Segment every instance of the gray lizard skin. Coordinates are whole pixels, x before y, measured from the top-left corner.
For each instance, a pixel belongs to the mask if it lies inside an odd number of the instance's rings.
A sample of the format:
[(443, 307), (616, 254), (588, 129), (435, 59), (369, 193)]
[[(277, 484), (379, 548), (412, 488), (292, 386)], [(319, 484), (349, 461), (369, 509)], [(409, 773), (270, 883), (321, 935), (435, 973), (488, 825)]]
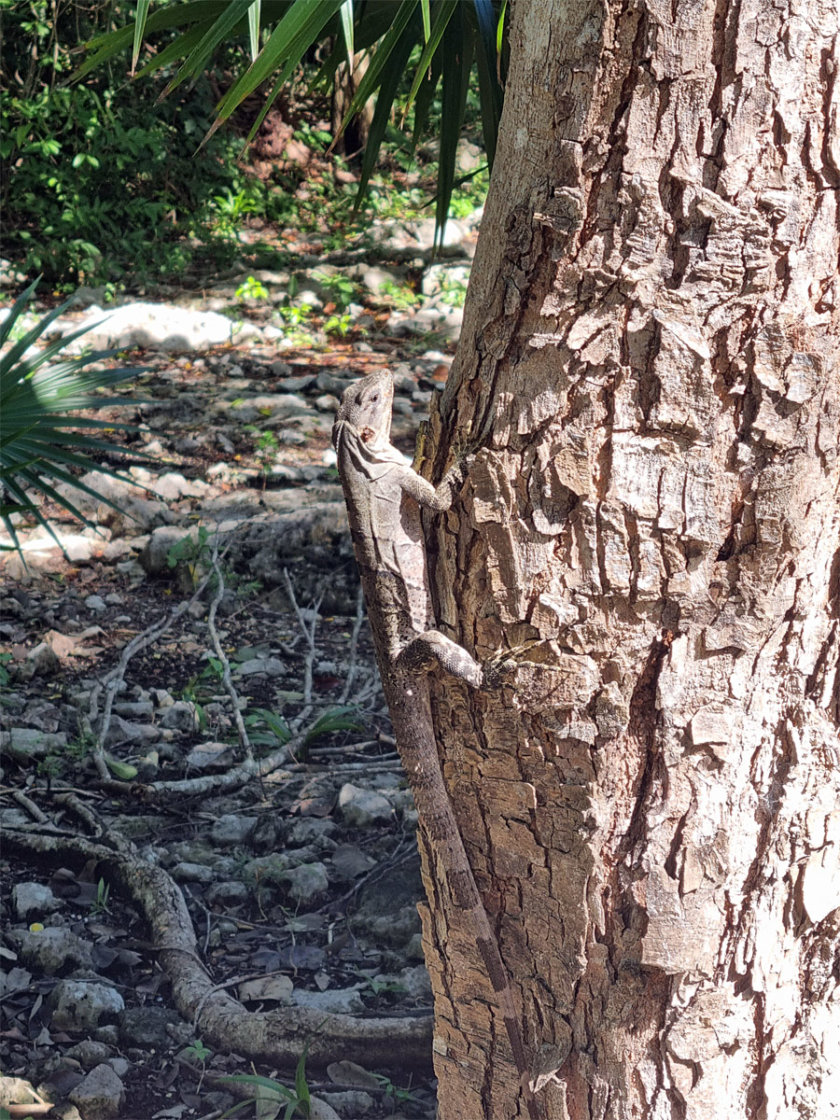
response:
[(530, 1087), (528, 1066), (512, 993), (496, 940), (475, 881), (441, 771), (431, 714), (428, 682), (424, 671), (436, 663), (476, 688), (492, 687), (495, 677), (460, 646), (436, 629), (427, 575), (420, 507), (442, 512), (450, 507), (454, 491), (462, 481), (461, 468), (452, 468), (437, 489), (415, 472), (390, 442), (394, 380), (388, 371), (379, 371), (353, 383), (343, 394), (332, 435), (381, 676), (397, 744), (413, 793), (420, 823), (456, 907), (465, 911), (505, 1023), (529, 1117), (538, 1120), (540, 1113)]

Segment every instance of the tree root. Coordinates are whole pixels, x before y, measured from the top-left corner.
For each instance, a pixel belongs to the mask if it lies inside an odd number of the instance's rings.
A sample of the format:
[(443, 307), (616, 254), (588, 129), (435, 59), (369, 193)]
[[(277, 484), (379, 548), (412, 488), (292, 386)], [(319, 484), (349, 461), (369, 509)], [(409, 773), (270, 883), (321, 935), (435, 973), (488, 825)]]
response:
[(130, 844), (113, 836), (96, 841), (66, 832), (52, 832), (41, 824), (30, 826), (4, 826), (5, 852), (14, 851), (27, 857), (46, 856), (94, 862), (131, 897), (147, 921), (159, 962), (171, 981), (174, 1003), (181, 1015), (193, 1022), (197, 1034), (214, 1048), (293, 1069), (308, 1045), (307, 1066), (321, 1067), (340, 1058), (365, 1065), (429, 1071), (431, 1062), (432, 1017), (374, 1018), (366, 1019), (290, 1006), (267, 1012), (250, 1012), (213, 982), (199, 956), (192, 922), (181, 890), (164, 870), (142, 860)]

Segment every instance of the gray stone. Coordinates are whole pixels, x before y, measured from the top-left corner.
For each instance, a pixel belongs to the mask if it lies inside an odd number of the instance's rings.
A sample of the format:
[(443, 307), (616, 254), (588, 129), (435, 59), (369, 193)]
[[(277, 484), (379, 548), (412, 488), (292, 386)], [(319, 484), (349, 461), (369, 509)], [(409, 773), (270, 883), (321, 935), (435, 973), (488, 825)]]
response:
[(91, 594), (84, 599), (85, 607), (89, 610), (98, 613), (103, 612), (107, 610), (107, 605), (104, 599), (99, 594)]
[(198, 715), (195, 703), (187, 701), (176, 701), (163, 711), (158, 722), (160, 727), (187, 732), (192, 732), (198, 728)]
[(337, 409), (340, 403), (338, 398), (331, 393), (322, 394), (315, 398), (314, 405), (319, 411), (324, 412), (334, 413)]
[(431, 997), (432, 991), (428, 971), (422, 964), (404, 969), (394, 978), (397, 984), (402, 987), (410, 998), (416, 1000), (424, 1000)]
[(51, 1027), (58, 1030), (89, 1031), (97, 1027), (101, 1020), (114, 1017), (124, 1010), (124, 1002), (121, 995), (113, 988), (101, 982), (72, 979), (66, 979), (58, 982), (48, 998), (47, 1005), (52, 1012)]
[(285, 874), (285, 880), (291, 897), (296, 901), (302, 904), (307, 904), (326, 892), (329, 886), (329, 878), (327, 869), (323, 863), (315, 862), (302, 864), (288, 870)]
[(15, 885), (12, 891), (12, 901), (17, 916), (22, 920), (31, 920), (30, 915), (40, 916), (54, 911), (60, 908), (63, 904), (60, 899), (56, 898), (51, 889), (46, 885), (35, 882), (23, 882)]
[[(358, 1119), (374, 1111), (377, 1104), (371, 1095), (362, 1090), (345, 1090), (343, 1091), (330, 1092), (322, 1091), (321, 1096), (322, 1101), (328, 1105), (337, 1116), (351, 1116)], [(310, 1116), (314, 1118), (315, 1114), (310, 1112)]]
[(8, 937), (17, 945), (20, 958), (27, 966), (48, 975), (55, 975), (81, 967), (90, 967), (92, 963), (92, 945), (64, 927), (47, 927), (39, 931), (23, 930), (9, 930)]
[(67, 736), (63, 733), (48, 733), (32, 728), (13, 728), (0, 736), (0, 744), (5, 752), (20, 761), (28, 761), (32, 759), (40, 759), (51, 753), (58, 753), (63, 751), (67, 744)]
[(123, 1045), (144, 1048), (162, 1048), (168, 1046), (171, 1040), (168, 1031), (168, 1026), (179, 1021), (177, 1013), (169, 1009), (150, 1005), (126, 1008), (118, 1018), (119, 1036)]
[[(282, 391), (296, 393), (308, 388), (315, 382), (315, 374), (305, 374), (307, 375), (289, 376), (283, 376), (278, 378), (277, 385)], [(284, 362), (272, 363), (272, 373), (275, 366), (284, 367), (288, 370), (292, 369)]]
[(381, 794), (370, 790), (362, 789), (350, 783), (346, 783), (339, 792), (338, 805), (344, 820), (349, 824), (359, 827), (366, 827), (374, 824), (391, 822), (393, 818), (393, 808), (389, 800)]
[(215, 875), (213, 869), (203, 864), (199, 864), (186, 862), (179, 862), (172, 870), (172, 877), (179, 882), (188, 882), (209, 883), (213, 882)]
[(354, 372), (342, 377), (325, 370), (321, 370), (317, 376), (316, 383), (318, 390), (325, 393), (330, 393), (340, 397), (344, 391), (352, 381), (356, 379), (358, 375)]
[(245, 903), (252, 899), (252, 889), (242, 881), (226, 880), (215, 883), (207, 889), (206, 896), (207, 905), (233, 906)]
[(365, 1006), (357, 988), (329, 990), (320, 992), (296, 989), (293, 994), (293, 1003), (299, 1006), (309, 1008), (317, 1011), (341, 1014), (358, 1014), (364, 1010)]
[(86, 1070), (90, 1070), (95, 1066), (107, 1061), (111, 1057), (112, 1051), (111, 1047), (104, 1043), (90, 1039), (85, 1039), (66, 1051), (65, 1056), (76, 1060)]
[(202, 771), (223, 769), (229, 766), (236, 758), (236, 748), (229, 743), (213, 742), (208, 742), (196, 746), (187, 755), (185, 763), (188, 768)]
[(238, 397), (233, 401), (220, 401), (214, 407), (216, 412), (230, 416), (240, 423), (259, 423), (271, 419), (284, 419), (300, 415), (307, 415), (311, 410), (307, 402), (300, 396), (290, 393), (282, 394), (265, 394), (249, 397)]
[(154, 706), (151, 701), (145, 701), (138, 700), (134, 701), (119, 701), (114, 703), (113, 708), (113, 713), (130, 720), (137, 719), (151, 719), (154, 714)]
[(210, 834), (213, 843), (222, 847), (231, 847), (247, 843), (253, 834), (258, 818), (254, 816), (247, 816), (236, 814), (223, 814), (213, 824)]
[(288, 857), (280, 853), (273, 854), (252, 859), (245, 864), (242, 870), (243, 879), (247, 884), (258, 887), (283, 885), (286, 881), (289, 868), (289, 861)]
[(238, 675), (245, 676), (263, 673), (269, 676), (276, 676), (285, 673), (285, 665), (280, 659), (273, 657), (261, 657), (247, 660), (239, 664), (235, 670)]
[(186, 497), (204, 497), (209, 489), (208, 483), (198, 480), (188, 480), (181, 474), (174, 472), (168, 472), (158, 477), (153, 486), (154, 493), (165, 500), (176, 501)]
[(288, 830), (286, 837), (287, 844), (291, 846), (311, 845), (314, 849), (331, 850), (335, 846), (331, 838), (336, 831), (336, 823), (327, 818), (301, 817), (293, 821)]
[(103, 1063), (94, 1067), (79, 1084), (69, 1094), (70, 1101), (77, 1106), (84, 1120), (112, 1120), (120, 1115), (125, 1098), (125, 1091), (122, 1082), (110, 1064)]
[(160, 739), (161, 733), (159, 728), (153, 725), (130, 722), (117, 715), (112, 715), (105, 741), (106, 746), (125, 743), (134, 744), (141, 744), (149, 742), (154, 742)]

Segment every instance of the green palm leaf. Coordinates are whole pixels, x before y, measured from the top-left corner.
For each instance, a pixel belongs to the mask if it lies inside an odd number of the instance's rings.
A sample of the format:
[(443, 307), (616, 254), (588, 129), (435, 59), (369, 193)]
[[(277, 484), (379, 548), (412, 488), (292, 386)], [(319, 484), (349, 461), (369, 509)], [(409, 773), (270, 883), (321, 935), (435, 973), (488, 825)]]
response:
[[(103, 369), (89, 367), (114, 352), (94, 352), (52, 363), (52, 359), (73, 340), (82, 336), (90, 327), (84, 327), (31, 353), (49, 325), (66, 310), (66, 303), (48, 313), (0, 355), (0, 487), (7, 500), (0, 501), (0, 519), (5, 524), (15, 548), (20, 546), (11, 514), (26, 511), (58, 541), (36, 498), (49, 499), (85, 524), (91, 524), (70, 498), (55, 488), (64, 482), (117, 509), (116, 504), (82, 481), (77, 474), (95, 468), (114, 477), (123, 477), (99, 460), (117, 455), (129, 461), (148, 460), (90, 433), (108, 430), (135, 430), (133, 425), (69, 414), (103, 405), (100, 391), (143, 372), (140, 368)], [(0, 347), (6, 344), (20, 326), (20, 320), (36, 288), (37, 280), (21, 294), (0, 326)], [(137, 403), (123, 398), (108, 398), (109, 406)]]

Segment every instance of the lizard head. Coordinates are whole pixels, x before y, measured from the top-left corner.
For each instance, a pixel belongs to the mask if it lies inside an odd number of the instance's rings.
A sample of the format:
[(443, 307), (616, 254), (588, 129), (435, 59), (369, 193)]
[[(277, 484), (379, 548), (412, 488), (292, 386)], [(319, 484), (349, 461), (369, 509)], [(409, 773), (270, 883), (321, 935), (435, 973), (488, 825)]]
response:
[(392, 374), (386, 369), (371, 374), (352, 384), (344, 391), (336, 419), (337, 423), (345, 421), (355, 428), (364, 442), (375, 447), (389, 444), (394, 386)]

